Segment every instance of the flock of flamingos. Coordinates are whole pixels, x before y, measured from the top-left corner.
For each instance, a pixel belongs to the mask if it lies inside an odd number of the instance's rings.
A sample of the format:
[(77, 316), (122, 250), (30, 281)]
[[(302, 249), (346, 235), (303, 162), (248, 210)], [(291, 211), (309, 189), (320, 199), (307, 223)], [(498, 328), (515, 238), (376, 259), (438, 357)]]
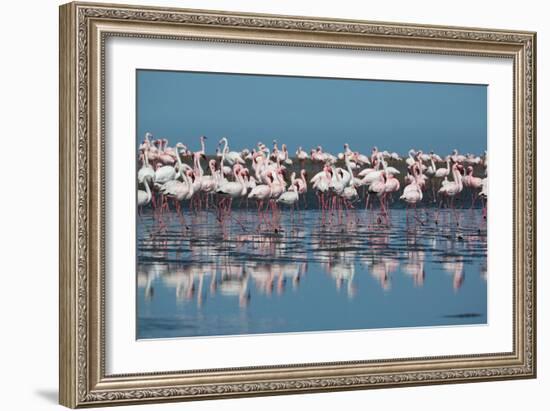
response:
[[(140, 213), (144, 206), (151, 206), (159, 218), (172, 207), (185, 220), (181, 205), (186, 201), (190, 210), (214, 210), (220, 223), (231, 216), (232, 207), (255, 200), (259, 225), (278, 229), (280, 208), (284, 206), (292, 209), (307, 205), (307, 193), (312, 190), (316, 196), (318, 209), (324, 213), (346, 213), (349, 209), (363, 207), (370, 209), (378, 204), (377, 224), (388, 225), (391, 205), (397, 199), (407, 205), (407, 222), (409, 217), (408, 208), (414, 208), (416, 217), (417, 205), (429, 204), (454, 210), (456, 198), (471, 193), (471, 208), (479, 200), (486, 219), (487, 179), (487, 155), (461, 154), (456, 150), (443, 157), (436, 154), (410, 149), (404, 160), (406, 167), (402, 173), (387, 163), (396, 165), (403, 160), (397, 153), (379, 150), (375, 146), (369, 155), (354, 150), (347, 144), (343, 144), (344, 151), (335, 155), (324, 151), (320, 145), (308, 153), (300, 146), (292, 159), (285, 144), (280, 145), (274, 140), (272, 149), (260, 142), (252, 149), (232, 151), (225, 136), (219, 141), (215, 156), (206, 155), (206, 137), (200, 136), (200, 150), (192, 151), (180, 141), (171, 148), (167, 139), (153, 139), (153, 135), (147, 132), (139, 150), (137, 206)], [(474, 168), (483, 175), (474, 176)]]

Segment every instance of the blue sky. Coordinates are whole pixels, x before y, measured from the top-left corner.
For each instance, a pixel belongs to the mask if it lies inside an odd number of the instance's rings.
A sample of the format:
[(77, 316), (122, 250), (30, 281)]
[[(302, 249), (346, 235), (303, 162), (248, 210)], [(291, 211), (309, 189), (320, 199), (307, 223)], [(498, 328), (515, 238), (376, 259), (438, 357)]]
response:
[(306, 150), (321, 144), (325, 150), (335, 153), (343, 151), (343, 143), (348, 142), (353, 150), (368, 152), (375, 144), (380, 149), (404, 153), (413, 148), (445, 154), (455, 148), (462, 152), (482, 153), (487, 148), (487, 86), (479, 85), (315, 78), (256, 75), (137, 70), (137, 140), (141, 141), (147, 130), (157, 138), (167, 138), (172, 146), (179, 140), (194, 150), (199, 148), (199, 135), (207, 136), (207, 153), (213, 153), (220, 138), (227, 135), (232, 151), (254, 146), (259, 140), (271, 146), (272, 139), (287, 144), (292, 155), (300, 144)]

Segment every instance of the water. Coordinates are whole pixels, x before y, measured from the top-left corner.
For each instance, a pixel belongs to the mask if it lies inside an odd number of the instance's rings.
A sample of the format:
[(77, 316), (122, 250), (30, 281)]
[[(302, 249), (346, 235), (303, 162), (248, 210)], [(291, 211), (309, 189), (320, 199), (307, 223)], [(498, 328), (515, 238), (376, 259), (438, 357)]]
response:
[(323, 214), (316, 210), (282, 211), (280, 217), (280, 231), (266, 225), (259, 228), (256, 210), (233, 210), (231, 218), (221, 224), (213, 211), (202, 211), (194, 214), (184, 210), (185, 222), (173, 211), (165, 214), (160, 223), (151, 210), (144, 210), (138, 219), (137, 300), (137, 339), (362, 329), (400, 327), (481, 324), (487, 323), (487, 285), (486, 281), (487, 235), (481, 209), (457, 210), (455, 215), (449, 210), (408, 212), (402, 209), (391, 210), (390, 226), (379, 225), (374, 211), (354, 210), (340, 216)]

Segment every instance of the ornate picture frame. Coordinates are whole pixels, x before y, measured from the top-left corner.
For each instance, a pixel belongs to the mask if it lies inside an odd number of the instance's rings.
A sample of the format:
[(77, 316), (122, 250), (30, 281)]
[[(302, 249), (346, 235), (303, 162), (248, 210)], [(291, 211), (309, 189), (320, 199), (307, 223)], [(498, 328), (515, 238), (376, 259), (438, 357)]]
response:
[[(536, 33), (529, 32), (313, 18), (165, 8), (84, 3), (75, 2), (60, 7), (60, 338), (60, 403), (72, 409), (76, 407), (282, 394), (528, 378), (536, 377)], [(106, 39), (112, 36), (268, 45), (334, 48), (464, 56), (497, 57), (513, 60), (514, 111), (513, 116), (514, 162), (514, 188), (513, 351), (470, 355), (338, 362), (180, 371), (126, 375), (107, 375), (105, 369), (105, 168), (104, 119), (105, 89), (104, 72)]]

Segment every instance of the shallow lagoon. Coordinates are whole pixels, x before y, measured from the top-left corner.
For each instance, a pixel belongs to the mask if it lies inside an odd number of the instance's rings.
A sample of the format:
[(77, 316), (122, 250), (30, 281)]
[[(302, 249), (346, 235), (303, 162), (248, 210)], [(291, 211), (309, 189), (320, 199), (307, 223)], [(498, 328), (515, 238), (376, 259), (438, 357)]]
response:
[(138, 218), (137, 297), (137, 339), (156, 338), (362, 329), (377, 328), (478, 324), (487, 323), (487, 235), (481, 209), (457, 210), (455, 216), (449, 209), (420, 211), (416, 215), (403, 209), (392, 209), (389, 226), (379, 225), (374, 211), (353, 210), (337, 215), (324, 214), (316, 210), (281, 211), (280, 231), (266, 225), (259, 227), (255, 208), (233, 210), (231, 218), (221, 225), (213, 211), (184, 212), (185, 222), (173, 210), (158, 220), (150, 209), (144, 210)]

